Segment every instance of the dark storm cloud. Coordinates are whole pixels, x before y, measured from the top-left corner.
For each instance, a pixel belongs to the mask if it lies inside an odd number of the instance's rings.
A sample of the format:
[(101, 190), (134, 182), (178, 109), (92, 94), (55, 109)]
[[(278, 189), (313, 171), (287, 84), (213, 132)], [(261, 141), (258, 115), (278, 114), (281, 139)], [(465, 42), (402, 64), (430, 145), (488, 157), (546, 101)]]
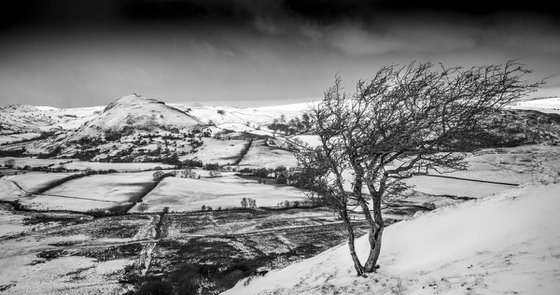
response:
[[(414, 1), (228, 0), (31, 0), (25, 1), (2, 1), (0, 10), (0, 104), (21, 102), (61, 106), (103, 104), (131, 92), (138, 92), (170, 101), (195, 100), (265, 101), (293, 98), (319, 97), (338, 71), (348, 83), (367, 77), (381, 65), (393, 63), (407, 63), (413, 60), (440, 62), (450, 65), (474, 65), (503, 62), (509, 59), (520, 58), (543, 77), (560, 73), (560, 23), (549, 3), (538, 0), (524, 4), (510, 3), (506, 6), (490, 1)], [(560, 79), (556, 76), (549, 81), (553, 88), (560, 86)]]
[(184, 21), (205, 19), (231, 21), (257, 17), (276, 18), (284, 18), (288, 15), (296, 16), (305, 20), (323, 23), (330, 23), (345, 19), (374, 20), (379, 16), (401, 14), (413, 12), (452, 13), (479, 16), (507, 12), (518, 12), (544, 14), (557, 17), (555, 6), (552, 1), (537, 0), (531, 1), (484, 1), (480, 0), (460, 1), (370, 0), (251, 0), (88, 0), (10, 0), (1, 2), (1, 21), (4, 26), (29, 23), (86, 22), (99, 22), (109, 20), (131, 21), (138, 20), (171, 20), (175, 19)]

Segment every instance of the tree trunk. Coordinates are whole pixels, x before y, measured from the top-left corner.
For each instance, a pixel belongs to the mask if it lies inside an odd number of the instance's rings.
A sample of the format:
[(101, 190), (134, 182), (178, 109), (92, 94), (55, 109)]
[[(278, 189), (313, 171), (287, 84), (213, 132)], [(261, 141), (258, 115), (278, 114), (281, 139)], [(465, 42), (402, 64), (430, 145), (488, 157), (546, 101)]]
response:
[(350, 252), (354, 265), (354, 267), (358, 276), (363, 276), (364, 272), (364, 267), (363, 267), (355, 250), (355, 235), (354, 231), (353, 226), (349, 218), (348, 214), (346, 210), (341, 210), (341, 216), (347, 228), (348, 234), (348, 244)]
[(368, 256), (368, 257), (364, 266), (364, 271), (368, 273), (375, 272), (378, 267), (377, 262), (380, 254), (382, 237), (383, 232), (384, 228), (381, 227), (370, 228), (369, 235), (370, 250)]
[(381, 210), (381, 194), (372, 194), (373, 210), (374, 223), (372, 227), (370, 224), (369, 234), (369, 238), (370, 250), (365, 264), (364, 265), (364, 271), (368, 273), (375, 272), (378, 267), (377, 262), (380, 254), (382, 242), (382, 237), (384, 229), (384, 223)]

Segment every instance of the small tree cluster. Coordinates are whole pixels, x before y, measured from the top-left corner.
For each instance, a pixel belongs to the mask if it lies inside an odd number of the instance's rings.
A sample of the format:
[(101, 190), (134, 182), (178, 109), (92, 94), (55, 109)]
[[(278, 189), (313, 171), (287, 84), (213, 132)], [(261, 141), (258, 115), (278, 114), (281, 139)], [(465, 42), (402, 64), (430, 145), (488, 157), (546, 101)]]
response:
[(183, 167), (203, 167), (203, 162), (199, 160), (193, 159), (186, 159), (188, 160), (184, 160), (182, 164), (183, 164)]
[(312, 126), (311, 116), (307, 113), (305, 113), (300, 117), (295, 117), (286, 122), (285, 115), (281, 115), (279, 119), (277, 118), (273, 120), (273, 123), (269, 124), (267, 127), (275, 132), (282, 132), (287, 135), (292, 135), (300, 133), (304, 133), (310, 131)]
[(202, 205), (201, 207), (201, 211), (213, 211), (213, 208), (210, 206)]
[(279, 207), (286, 208), (296, 208), (300, 207), (301, 204), (300, 201), (295, 200), (290, 202), (289, 200), (284, 200), (286, 201), (280, 202), (276, 205)]
[(243, 198), (241, 201), (241, 207), (245, 209), (248, 209), (255, 210), (257, 206), (256, 205), (256, 200), (255, 200), (251, 198)]
[(221, 166), (217, 163), (206, 163), (208, 164), (204, 164), (203, 169), (206, 170), (219, 170)]

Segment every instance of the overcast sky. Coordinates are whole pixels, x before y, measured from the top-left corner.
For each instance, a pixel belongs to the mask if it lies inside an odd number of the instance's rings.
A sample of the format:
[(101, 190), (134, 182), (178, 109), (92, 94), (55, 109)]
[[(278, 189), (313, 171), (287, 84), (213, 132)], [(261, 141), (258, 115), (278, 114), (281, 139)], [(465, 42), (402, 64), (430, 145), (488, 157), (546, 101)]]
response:
[(0, 105), (19, 103), (65, 107), (104, 105), (124, 95), (134, 92), (169, 102), (193, 102), (247, 106), (299, 102), (321, 97), (338, 72), (348, 88), (359, 79), (371, 76), (382, 64), (406, 64), (414, 60), (466, 66), (505, 62), (509, 59), (518, 59), (535, 70), (534, 79), (550, 76), (543, 95), (560, 94), (560, 17), (554, 14), (553, 1), (535, 0), (519, 4), (515, 2), (469, 1), (432, 1), (278, 0), (48, 0), (37, 1), (13, 0), (0, 3)]

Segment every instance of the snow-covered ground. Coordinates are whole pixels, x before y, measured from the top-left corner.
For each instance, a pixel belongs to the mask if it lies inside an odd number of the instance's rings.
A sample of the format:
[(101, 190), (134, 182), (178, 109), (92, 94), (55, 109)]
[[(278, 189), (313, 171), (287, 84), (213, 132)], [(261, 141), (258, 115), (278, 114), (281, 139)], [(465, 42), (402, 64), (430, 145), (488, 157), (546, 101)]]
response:
[(264, 145), (264, 140), (255, 140), (251, 146), (249, 150), (243, 159), (239, 164), (239, 166), (246, 167), (253, 167), (260, 168), (258, 167), (271, 168), (273, 169), (279, 166), (290, 167), (294, 167), (297, 165), (297, 161), (293, 153), (285, 150), (274, 148), (269, 147)]
[[(388, 227), (385, 231), (379, 271), (365, 278), (356, 276), (346, 244), (330, 249), (317, 256), (269, 273), (263, 277), (241, 282), (223, 294), (522, 294), (556, 294), (560, 288), (560, 230), (557, 226), (560, 222), (559, 184), (542, 186), (530, 185), (504, 192), (498, 195), (450, 207), (442, 208), (408, 221), (404, 221)], [(367, 255), (367, 236), (357, 239), (358, 254), (363, 258)]]
[(27, 166), (32, 167), (45, 167), (49, 166), (52, 168), (62, 168), (68, 170), (78, 170), (82, 171), (90, 169), (96, 171), (102, 170), (106, 171), (111, 170), (115, 170), (121, 172), (133, 172), (151, 170), (157, 167), (164, 169), (168, 169), (175, 166), (156, 162), (144, 163), (120, 163), (98, 162), (81, 161), (76, 159), (42, 159), (27, 157), (0, 157), (0, 165), (11, 159), (15, 161), (14, 166), (20, 168)]
[(489, 149), (477, 152), (476, 154), (466, 158), (469, 164), (468, 169), (449, 173), (443, 173), (442, 175), (480, 180), (520, 184), (542, 179), (550, 174), (555, 174), (560, 166), (560, 146), (532, 145), (526, 145), (517, 147), (500, 149)]
[(152, 172), (143, 172), (139, 173), (124, 173), (100, 175), (95, 175), (87, 176), (66, 182), (61, 185), (44, 192), (45, 195), (74, 197), (101, 201), (122, 202), (128, 202), (144, 195), (153, 183)]
[(32, 267), (21, 267), (21, 265), (36, 263), (37, 257), (33, 254), (22, 256), (18, 256), (11, 258), (2, 259), (3, 266), (0, 272), (0, 285), (9, 287), (6, 294), (92, 294), (119, 294), (125, 292), (119, 282), (116, 274), (120, 273), (125, 266), (132, 263), (129, 259), (124, 259), (101, 262), (96, 262), (94, 258), (78, 257), (64, 257), (42, 263), (36, 264)]
[[(139, 199), (147, 193), (153, 187), (153, 172), (141, 172), (139, 173), (120, 173), (100, 175), (91, 175), (69, 180), (44, 192), (39, 195), (28, 196), (24, 198), (25, 194), (15, 186), (13, 182), (4, 179), (0, 180), (0, 187), (4, 187), (9, 191), (8, 195), (0, 194), (2, 200), (11, 201), (17, 200), (22, 207), (28, 209), (45, 211), (48, 210), (57, 210), (81, 212), (104, 211), (123, 208), (124, 207), (131, 206), (133, 202)], [(20, 181), (33, 190), (41, 187), (42, 182), (38, 181), (36, 185), (30, 182), (34, 177), (35, 174), (29, 174), (27, 178), (16, 176), (9, 176)], [(55, 181), (59, 179), (48, 176), (44, 180)]]
[(240, 203), (243, 198), (251, 198), (256, 200), (256, 206), (275, 206), (280, 202), (287, 200), (291, 202), (304, 200), (307, 198), (301, 190), (290, 186), (278, 185), (269, 185), (253, 183), (244, 183), (243, 179), (239, 179), (241, 183), (221, 182), (204, 179), (190, 179), (184, 178), (168, 177), (161, 181), (159, 185), (143, 198), (143, 202), (136, 205), (130, 212), (146, 211), (149, 212), (155, 212), (162, 211), (164, 207), (168, 207), (171, 212), (180, 212), (200, 210), (202, 205), (210, 206), (214, 209), (220, 207), (225, 208), (240, 207)]
[[(487, 149), (465, 158), (469, 165), (467, 170), (440, 172), (430, 170), (429, 175), (451, 177), (447, 178), (424, 176), (416, 176), (408, 180), (407, 183), (415, 186), (414, 190), (430, 194), (464, 196), (478, 198), (490, 195), (512, 187), (512, 185), (530, 183), (549, 182), (557, 176), (560, 169), (560, 146), (535, 145), (528, 145), (511, 148), (495, 149)], [(465, 179), (452, 179), (454, 177)]]
[(474, 198), (479, 198), (491, 195), (513, 187), (514, 186), (508, 185), (491, 183), (477, 182), (466, 180), (428, 176), (416, 176), (406, 181), (407, 185), (412, 185), (415, 190), (423, 193), (435, 195), (443, 195), (464, 196)]
[(60, 165), (63, 168), (69, 170), (85, 170), (90, 169), (95, 171), (102, 170), (108, 171), (109, 170), (115, 170), (121, 172), (131, 172), (151, 170), (157, 167), (164, 169), (168, 169), (174, 166), (161, 163), (117, 163), (97, 162), (77, 161), (73, 161), (73, 162)]
[(26, 157), (0, 157), (0, 163), (3, 164), (10, 160), (14, 159), (14, 167), (22, 168), (26, 166), (33, 167), (42, 167), (53, 166), (59, 164), (68, 162), (74, 159), (42, 159)]
[(547, 113), (553, 113), (560, 114), (560, 97), (548, 97), (550, 98), (545, 98), (529, 100), (521, 101), (514, 103), (511, 107), (515, 109), (524, 109), (535, 110)]
[(290, 137), (291, 140), (295, 142), (301, 142), (306, 145), (313, 148), (319, 146), (320, 144), (320, 140), (319, 136), (315, 135), (298, 135)]
[(82, 212), (86, 213), (91, 212), (107, 212), (125, 206), (129, 206), (132, 204), (128, 202), (120, 202), (100, 200), (86, 199), (80, 198), (59, 196), (43, 195), (34, 195), (30, 197), (17, 200), (22, 208), (26, 209), (44, 211), (63, 211)]
[(62, 173), (54, 173), (32, 172), (28, 172), (28, 173), (9, 176), (5, 177), (4, 179), (12, 181), (18, 184), (21, 188), (27, 192), (32, 193), (36, 193), (45, 189), (49, 187), (54, 183), (70, 178), (74, 176), (74, 174)]
[(38, 133), (20, 133), (20, 134), (0, 135), (0, 145), (17, 142), (25, 140), (28, 140), (36, 138), (40, 136), (40, 134)]
[(156, 130), (159, 128), (190, 128), (200, 123), (197, 119), (175, 108), (171, 107), (160, 101), (134, 94), (130, 94), (122, 97), (108, 105), (100, 115), (84, 124), (73, 136), (74, 141), (84, 137), (98, 137), (103, 136), (105, 132), (110, 131), (122, 132), (127, 128), (138, 130)]
[(205, 122), (211, 121), (218, 125), (223, 125), (229, 130), (240, 131), (236, 129), (242, 129), (247, 130), (247, 123), (249, 123), (253, 128), (266, 123), (271, 123), (274, 119), (284, 115), (288, 120), (294, 117), (299, 116), (308, 110), (308, 103), (301, 103), (275, 106), (253, 107), (242, 108), (225, 106), (190, 106), (183, 104), (171, 104), (169, 105), (185, 111), (189, 114), (194, 116)]
[(19, 188), (16, 184), (10, 181), (4, 179), (0, 179), (0, 201), (15, 201), (25, 196), (27, 194)]
[(210, 163), (217, 163), (221, 165), (234, 164), (238, 160), (243, 149), (249, 142), (245, 140), (222, 140), (210, 138), (204, 138), (204, 144), (198, 148), (196, 154), (190, 154), (180, 157), (179, 160), (192, 159), (197, 159), (201, 161), (205, 164)]

